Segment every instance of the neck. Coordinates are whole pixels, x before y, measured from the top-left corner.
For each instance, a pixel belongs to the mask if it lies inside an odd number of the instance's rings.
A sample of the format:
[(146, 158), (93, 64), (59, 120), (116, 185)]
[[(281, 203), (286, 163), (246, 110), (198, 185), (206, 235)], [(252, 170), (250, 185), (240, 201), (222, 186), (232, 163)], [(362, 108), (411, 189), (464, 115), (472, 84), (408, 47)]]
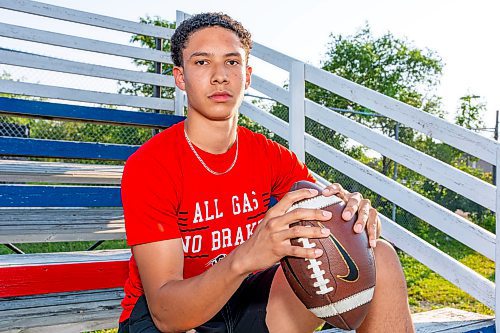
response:
[(222, 121), (210, 121), (197, 116), (197, 112), (188, 113), (188, 116), (184, 123), (185, 130), (191, 142), (199, 148), (207, 152), (214, 154), (221, 154), (227, 152), (234, 143), (237, 135), (237, 123), (238, 119), (237, 115), (226, 120)]

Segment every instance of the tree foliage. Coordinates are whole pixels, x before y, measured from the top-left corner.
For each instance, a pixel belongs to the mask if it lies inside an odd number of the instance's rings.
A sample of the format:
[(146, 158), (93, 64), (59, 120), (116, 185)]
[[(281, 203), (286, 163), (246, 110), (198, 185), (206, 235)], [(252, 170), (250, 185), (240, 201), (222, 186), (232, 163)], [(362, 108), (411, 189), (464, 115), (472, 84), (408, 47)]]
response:
[(472, 94), (468, 94), (460, 98), (460, 105), (458, 109), (455, 118), (455, 123), (468, 129), (475, 130), (485, 125), (482, 119), (483, 114), (486, 110), (486, 104), (481, 100), (481, 96), (476, 95)]
[[(151, 85), (134, 82), (124, 82), (120, 82), (120, 87), (119, 92), (133, 95), (146, 96), (154, 96), (154, 87)], [(153, 49), (156, 49), (156, 40), (154, 37), (135, 34), (132, 34), (130, 41), (132, 43), (138, 44), (142, 47)], [(175, 22), (170, 22), (157, 16), (152, 17), (148, 16), (140, 19), (140, 23), (143, 23), (168, 28), (175, 29)], [(134, 59), (133, 62), (137, 67), (141, 68), (145, 71), (152, 73), (156, 73), (155, 62), (149, 60), (139, 59)], [(162, 87), (161, 97), (164, 98), (172, 99), (174, 94), (174, 88), (170, 88)], [(170, 74), (171, 76), (173, 65), (171, 64), (161, 64), (161, 72), (166, 75)], [(162, 51), (166, 52), (170, 52), (170, 40), (163, 40)]]
[[(368, 25), (353, 35), (331, 35), (322, 69), (440, 117), (444, 116), (440, 97), (435, 94), (443, 68), (443, 61), (434, 51), (417, 48), (404, 39), (398, 38), (390, 33), (375, 38)], [(459, 209), (470, 213), (471, 219), (487, 228), (491, 228), (491, 212), (466, 198), (409, 169), (399, 165), (397, 181), (439, 204), (453, 211)], [(400, 141), (461, 170), (489, 182), (492, 175), (471, 167), (468, 162), (471, 158), (458, 149), (433, 139), (404, 126), (399, 126), (399, 141)], [(320, 104), (333, 109), (332, 112), (341, 112), (337, 109), (364, 111), (364, 115), (346, 112), (342, 114), (394, 138), (396, 122), (386, 117), (374, 116), (373, 111), (310, 83), (306, 83), (306, 97)], [(348, 139), (323, 126), (308, 119), (306, 123), (306, 130), (323, 141), (390, 177), (394, 175), (395, 163), (384, 156), (369, 158), (363, 149), (356, 149)], [(322, 162), (308, 155), (307, 160), (309, 167), (331, 181), (339, 182), (352, 191), (361, 191), (384, 214), (391, 216), (393, 204)], [(485, 108), (478, 97), (471, 95), (461, 97), (461, 104), (456, 118), (457, 123), (468, 128), (481, 127), (481, 115)], [(397, 213), (398, 219), (415, 228), (414, 231), (425, 236), (429, 225), (398, 208)], [(271, 112), (284, 120), (288, 120), (288, 108), (276, 103)], [(436, 238), (436, 232), (431, 236)]]
[[(440, 99), (433, 93), (439, 82), (443, 67), (442, 59), (433, 51), (419, 49), (406, 40), (395, 37), (392, 33), (387, 33), (380, 37), (373, 36), (370, 27), (367, 25), (354, 35), (345, 36), (341, 35), (331, 35), (324, 61), (321, 66), (325, 70), (405, 103), (434, 114), (440, 114)], [(313, 85), (308, 85), (306, 90), (308, 97), (326, 106), (344, 109), (360, 110), (365, 109), (360, 105)], [(380, 128), (385, 134), (394, 135), (394, 121), (384, 117), (363, 117), (353, 115), (357, 120), (370, 126)], [(405, 140), (404, 133), (400, 139)]]

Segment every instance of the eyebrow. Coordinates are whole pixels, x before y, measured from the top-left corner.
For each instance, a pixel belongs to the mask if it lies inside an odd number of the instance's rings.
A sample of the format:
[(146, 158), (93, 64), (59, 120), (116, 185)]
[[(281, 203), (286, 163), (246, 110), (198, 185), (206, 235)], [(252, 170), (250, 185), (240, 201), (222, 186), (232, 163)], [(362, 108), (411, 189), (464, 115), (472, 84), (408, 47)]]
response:
[[(193, 52), (195, 53), (191, 54), (190, 59), (194, 57), (200, 56), (205, 57), (213, 56), (215, 55), (214, 53), (204, 52)], [(231, 57), (236, 56), (241, 58), (241, 54), (238, 52), (231, 52), (224, 54), (224, 57)]]

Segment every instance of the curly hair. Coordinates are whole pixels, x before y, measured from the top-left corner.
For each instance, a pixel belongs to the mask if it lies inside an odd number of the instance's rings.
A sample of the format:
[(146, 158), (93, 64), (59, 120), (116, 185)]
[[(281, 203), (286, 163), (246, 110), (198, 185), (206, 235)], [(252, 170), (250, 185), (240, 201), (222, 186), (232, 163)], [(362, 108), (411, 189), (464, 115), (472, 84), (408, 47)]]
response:
[(248, 57), (252, 46), (251, 33), (245, 29), (241, 23), (222, 13), (200, 13), (184, 21), (179, 25), (171, 38), (171, 56), (175, 66), (183, 67), (183, 57), (182, 52), (186, 47), (189, 37), (195, 32), (204, 28), (218, 26), (233, 31), (238, 36), (246, 54), (246, 60), (248, 63)]

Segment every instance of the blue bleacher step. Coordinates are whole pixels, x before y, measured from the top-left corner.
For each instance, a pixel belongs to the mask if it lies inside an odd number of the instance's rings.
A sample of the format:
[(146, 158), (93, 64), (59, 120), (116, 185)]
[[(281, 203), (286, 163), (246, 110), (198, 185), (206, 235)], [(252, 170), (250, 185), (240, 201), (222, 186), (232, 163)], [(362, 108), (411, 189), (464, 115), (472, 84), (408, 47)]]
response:
[[(486, 315), (469, 312), (462, 310), (450, 308), (442, 308), (434, 310), (413, 314), (412, 316), (417, 333), (440, 333), (444, 332), (457, 333), (495, 333), (494, 317)], [(320, 332), (323, 333), (354, 333), (354, 331), (348, 331), (337, 329), (329, 329)]]

